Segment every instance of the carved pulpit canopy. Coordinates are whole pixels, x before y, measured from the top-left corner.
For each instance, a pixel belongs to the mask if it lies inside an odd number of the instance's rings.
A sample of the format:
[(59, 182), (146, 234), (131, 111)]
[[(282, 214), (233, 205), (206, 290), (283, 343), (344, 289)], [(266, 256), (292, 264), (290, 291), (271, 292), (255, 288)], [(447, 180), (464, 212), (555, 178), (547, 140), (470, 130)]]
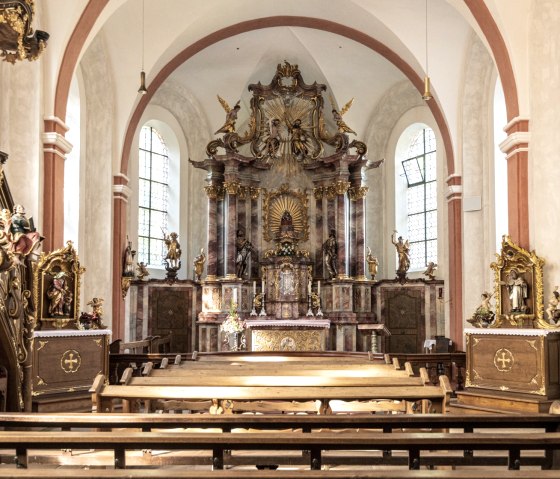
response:
[(269, 85), (255, 84), (248, 85), (252, 95), (250, 102), (250, 116), (243, 134), (237, 133), (235, 125), (238, 113), (242, 108), (238, 101), (232, 109), (226, 101), (218, 97), (226, 112), (226, 122), (215, 134), (224, 134), (221, 138), (210, 142), (206, 151), (213, 159), (221, 147), (244, 163), (253, 163), (256, 167), (265, 169), (273, 168), (287, 175), (294, 174), (302, 169), (313, 169), (350, 153), (354, 148), (358, 159), (363, 159), (367, 151), (366, 145), (358, 140), (350, 140), (348, 135), (356, 133), (343, 121), (343, 116), (352, 104), (352, 99), (341, 109), (336, 105), (332, 94), (329, 98), (328, 114), (324, 116), (325, 102), (323, 94), (327, 89), (326, 85), (315, 83), (309, 85), (304, 82), (298, 66), (286, 62), (278, 65), (274, 76)]
[(48, 33), (40, 30), (33, 31), (32, 24), (34, 13), (34, 0), (0, 0), (0, 55), (6, 61), (13, 63), (17, 60), (36, 60), (46, 46), (49, 35)]
[(495, 277), (496, 319), (489, 327), (550, 327), (543, 319), (544, 308), (543, 299), (543, 270), (544, 260), (536, 255), (535, 251), (529, 252), (514, 243), (506, 234), (502, 240), (501, 253), (497, 257), (496, 261), (491, 264)]
[(67, 241), (67, 246), (49, 253), (42, 253), (38, 262), (34, 264), (33, 270), (34, 282), (34, 299), (37, 309), (37, 329), (62, 329), (67, 328), (78, 329), (79, 302), (81, 275), (86, 271), (81, 266), (76, 252), (71, 241)]

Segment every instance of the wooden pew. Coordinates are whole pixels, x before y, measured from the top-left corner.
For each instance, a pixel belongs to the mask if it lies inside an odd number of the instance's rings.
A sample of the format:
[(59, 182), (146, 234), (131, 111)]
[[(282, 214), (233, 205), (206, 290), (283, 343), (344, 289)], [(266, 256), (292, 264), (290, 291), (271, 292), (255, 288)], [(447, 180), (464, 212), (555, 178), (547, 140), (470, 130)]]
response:
[(468, 449), (478, 451), (508, 451), (507, 469), (519, 470), (522, 460), (521, 451), (545, 451), (540, 457), (545, 465), (546, 455), (560, 448), (560, 432), (534, 433), (527, 432), (511, 434), (495, 433), (407, 433), (394, 432), (390, 434), (373, 432), (332, 432), (279, 434), (275, 433), (207, 433), (128, 432), (117, 434), (110, 432), (65, 432), (5, 431), (0, 437), (0, 449), (13, 450), (17, 458), (17, 466), (25, 469), (28, 465), (28, 451), (52, 450), (69, 449), (87, 450), (91, 449), (113, 451), (115, 469), (126, 468), (126, 451), (152, 449), (176, 451), (210, 450), (213, 469), (223, 469), (233, 451), (297, 451), (307, 458), (308, 467), (312, 470), (320, 470), (324, 464), (329, 464), (325, 451), (359, 451), (363, 453), (374, 451), (406, 451), (409, 469), (418, 470), (422, 464), (430, 464), (430, 455), (435, 451), (463, 451)]
[(317, 412), (321, 414), (330, 413), (329, 402), (333, 400), (350, 401), (369, 401), (373, 400), (404, 401), (411, 403), (422, 401), (431, 401), (431, 412), (446, 412), (451, 392), (447, 379), (442, 376), (440, 386), (359, 386), (203, 386), (123, 386), (105, 385), (105, 377), (98, 374), (90, 391), (92, 395), (92, 409), (97, 412), (112, 411), (114, 400), (123, 400), (123, 412), (128, 412), (131, 406), (141, 401), (170, 400), (191, 401), (212, 400), (213, 408), (209, 412), (234, 412), (236, 402), (280, 401), (289, 402), (299, 402), (318, 401)]

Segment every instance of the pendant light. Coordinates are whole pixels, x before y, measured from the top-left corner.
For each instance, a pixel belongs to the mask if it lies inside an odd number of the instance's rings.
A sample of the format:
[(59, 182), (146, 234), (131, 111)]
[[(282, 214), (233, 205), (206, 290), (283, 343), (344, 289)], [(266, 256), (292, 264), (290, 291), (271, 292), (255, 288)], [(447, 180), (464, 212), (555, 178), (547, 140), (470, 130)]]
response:
[(145, 11), (145, 0), (142, 0), (142, 17), (141, 40), (142, 60), (142, 64), (140, 76), (140, 87), (137, 92), (143, 95), (147, 93), (147, 89), (145, 83), (144, 59), (144, 44), (145, 14), (144, 9)]
[(426, 101), (432, 99), (431, 86), (428, 67), (428, 0), (425, 0), (425, 56), (426, 74), (424, 78), (424, 92), (422, 98)]

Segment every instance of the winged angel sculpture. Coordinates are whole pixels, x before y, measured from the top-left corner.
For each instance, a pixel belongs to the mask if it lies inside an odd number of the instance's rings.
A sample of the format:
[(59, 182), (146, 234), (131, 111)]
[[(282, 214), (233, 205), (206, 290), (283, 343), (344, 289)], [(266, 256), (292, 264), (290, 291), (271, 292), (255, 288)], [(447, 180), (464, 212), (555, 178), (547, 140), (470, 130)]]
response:
[[(241, 109), (239, 100), (232, 109), (225, 100), (218, 95), (218, 100), (226, 113), (225, 123), (215, 132), (222, 137), (212, 140), (208, 145), (206, 151), (211, 158), (216, 156), (219, 148), (224, 148), (227, 154), (234, 154), (245, 163), (254, 162), (254, 165), (264, 169), (273, 168), (287, 175), (292, 175), (306, 169), (314, 169), (339, 157), (348, 154), (350, 149), (356, 149), (355, 161), (363, 161), (367, 152), (367, 147), (362, 141), (349, 139), (349, 135), (356, 135), (355, 131), (345, 122), (344, 117), (353, 104), (353, 99), (349, 100), (342, 108), (338, 109), (332, 95), (330, 99), (333, 117), (326, 120), (323, 115), (323, 108), (325, 104), (324, 93), (328, 87), (320, 83), (305, 84), (298, 66), (285, 62), (277, 65), (276, 73), (267, 86), (259, 82), (248, 86), (252, 96), (250, 102), (250, 113), (246, 130), (242, 135), (236, 131), (236, 122)], [(248, 148), (242, 149), (245, 144)]]

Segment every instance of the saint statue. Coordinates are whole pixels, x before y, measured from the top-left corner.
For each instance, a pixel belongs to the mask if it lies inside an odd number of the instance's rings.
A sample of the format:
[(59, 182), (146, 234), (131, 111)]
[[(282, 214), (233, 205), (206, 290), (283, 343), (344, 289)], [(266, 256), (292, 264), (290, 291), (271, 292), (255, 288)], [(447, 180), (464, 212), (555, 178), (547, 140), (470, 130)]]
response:
[(524, 303), (528, 296), (528, 288), (527, 284), (523, 278), (519, 276), (518, 272), (513, 268), (508, 275), (506, 281), (502, 283), (508, 288), (511, 309), (510, 312), (515, 313), (513, 312), (523, 313), (527, 312), (527, 305)]
[(238, 278), (243, 278), (245, 275), (248, 261), (249, 257), (254, 250), (252, 243), (246, 239), (244, 233), (239, 229), (237, 233), (236, 248), (236, 274)]
[(323, 247), (323, 251), (324, 259), (329, 278), (334, 279), (337, 275), (337, 265), (338, 243), (337, 245), (335, 230), (333, 229), (330, 233), (328, 239), (324, 242)]
[(127, 247), (125, 248), (123, 265), (123, 271), (122, 275), (126, 277), (134, 277), (134, 270), (133, 259), (136, 251), (132, 250), (132, 242), (128, 241)]
[(11, 247), (12, 252), (21, 256), (26, 256), (36, 249), (43, 239), (35, 229), (31, 218), (27, 220), (24, 207), (17, 203), (14, 207), (13, 214), (7, 209), (2, 210), (1, 214), (1, 218), (3, 226), (3, 232)]
[(404, 241), (401, 235), (400, 237), (399, 235), (398, 240), (395, 239), (397, 232), (396, 229), (391, 237), (392, 242), (396, 248), (397, 253), (398, 257), (398, 265), (397, 272), (398, 276), (405, 277), (410, 265), (410, 248), (408, 240)]
[(73, 293), (67, 283), (66, 278), (67, 276), (65, 272), (61, 271), (54, 275), (52, 284), (47, 291), (47, 297), (49, 301), (48, 312), (50, 317), (63, 316), (70, 316), (70, 308), (73, 298)]
[(378, 265), (379, 263), (377, 258), (373, 256), (369, 247), (368, 245), (367, 249), (368, 251), (366, 257), (366, 261), (368, 265), (369, 274), (370, 274), (372, 280), (374, 280), (378, 270)]
[(226, 119), (224, 125), (219, 129), (214, 134), (225, 133), (231, 133), (235, 131), (235, 124), (240, 107), (240, 102), (238, 101), (233, 108), (230, 108), (227, 102), (222, 98), (218, 94), (218, 99), (220, 103), (226, 112)]
[(559, 319), (560, 315), (560, 310), (557, 308), (560, 303), (560, 294), (558, 291), (559, 286), (556, 286), (546, 308), (546, 313), (548, 318), (549, 324), (556, 325)]
[(200, 282), (203, 273), (205, 261), (206, 261), (206, 256), (204, 252), (204, 248), (201, 248), (200, 253), (200, 254), (196, 256), (193, 263), (194, 271), (194, 280), (198, 282)]
[(182, 251), (181, 250), (180, 245), (177, 239), (179, 235), (175, 232), (171, 232), (170, 234), (164, 234), (164, 241), (167, 247), (167, 254), (165, 258), (168, 268), (176, 270), (180, 268), (180, 259)]

